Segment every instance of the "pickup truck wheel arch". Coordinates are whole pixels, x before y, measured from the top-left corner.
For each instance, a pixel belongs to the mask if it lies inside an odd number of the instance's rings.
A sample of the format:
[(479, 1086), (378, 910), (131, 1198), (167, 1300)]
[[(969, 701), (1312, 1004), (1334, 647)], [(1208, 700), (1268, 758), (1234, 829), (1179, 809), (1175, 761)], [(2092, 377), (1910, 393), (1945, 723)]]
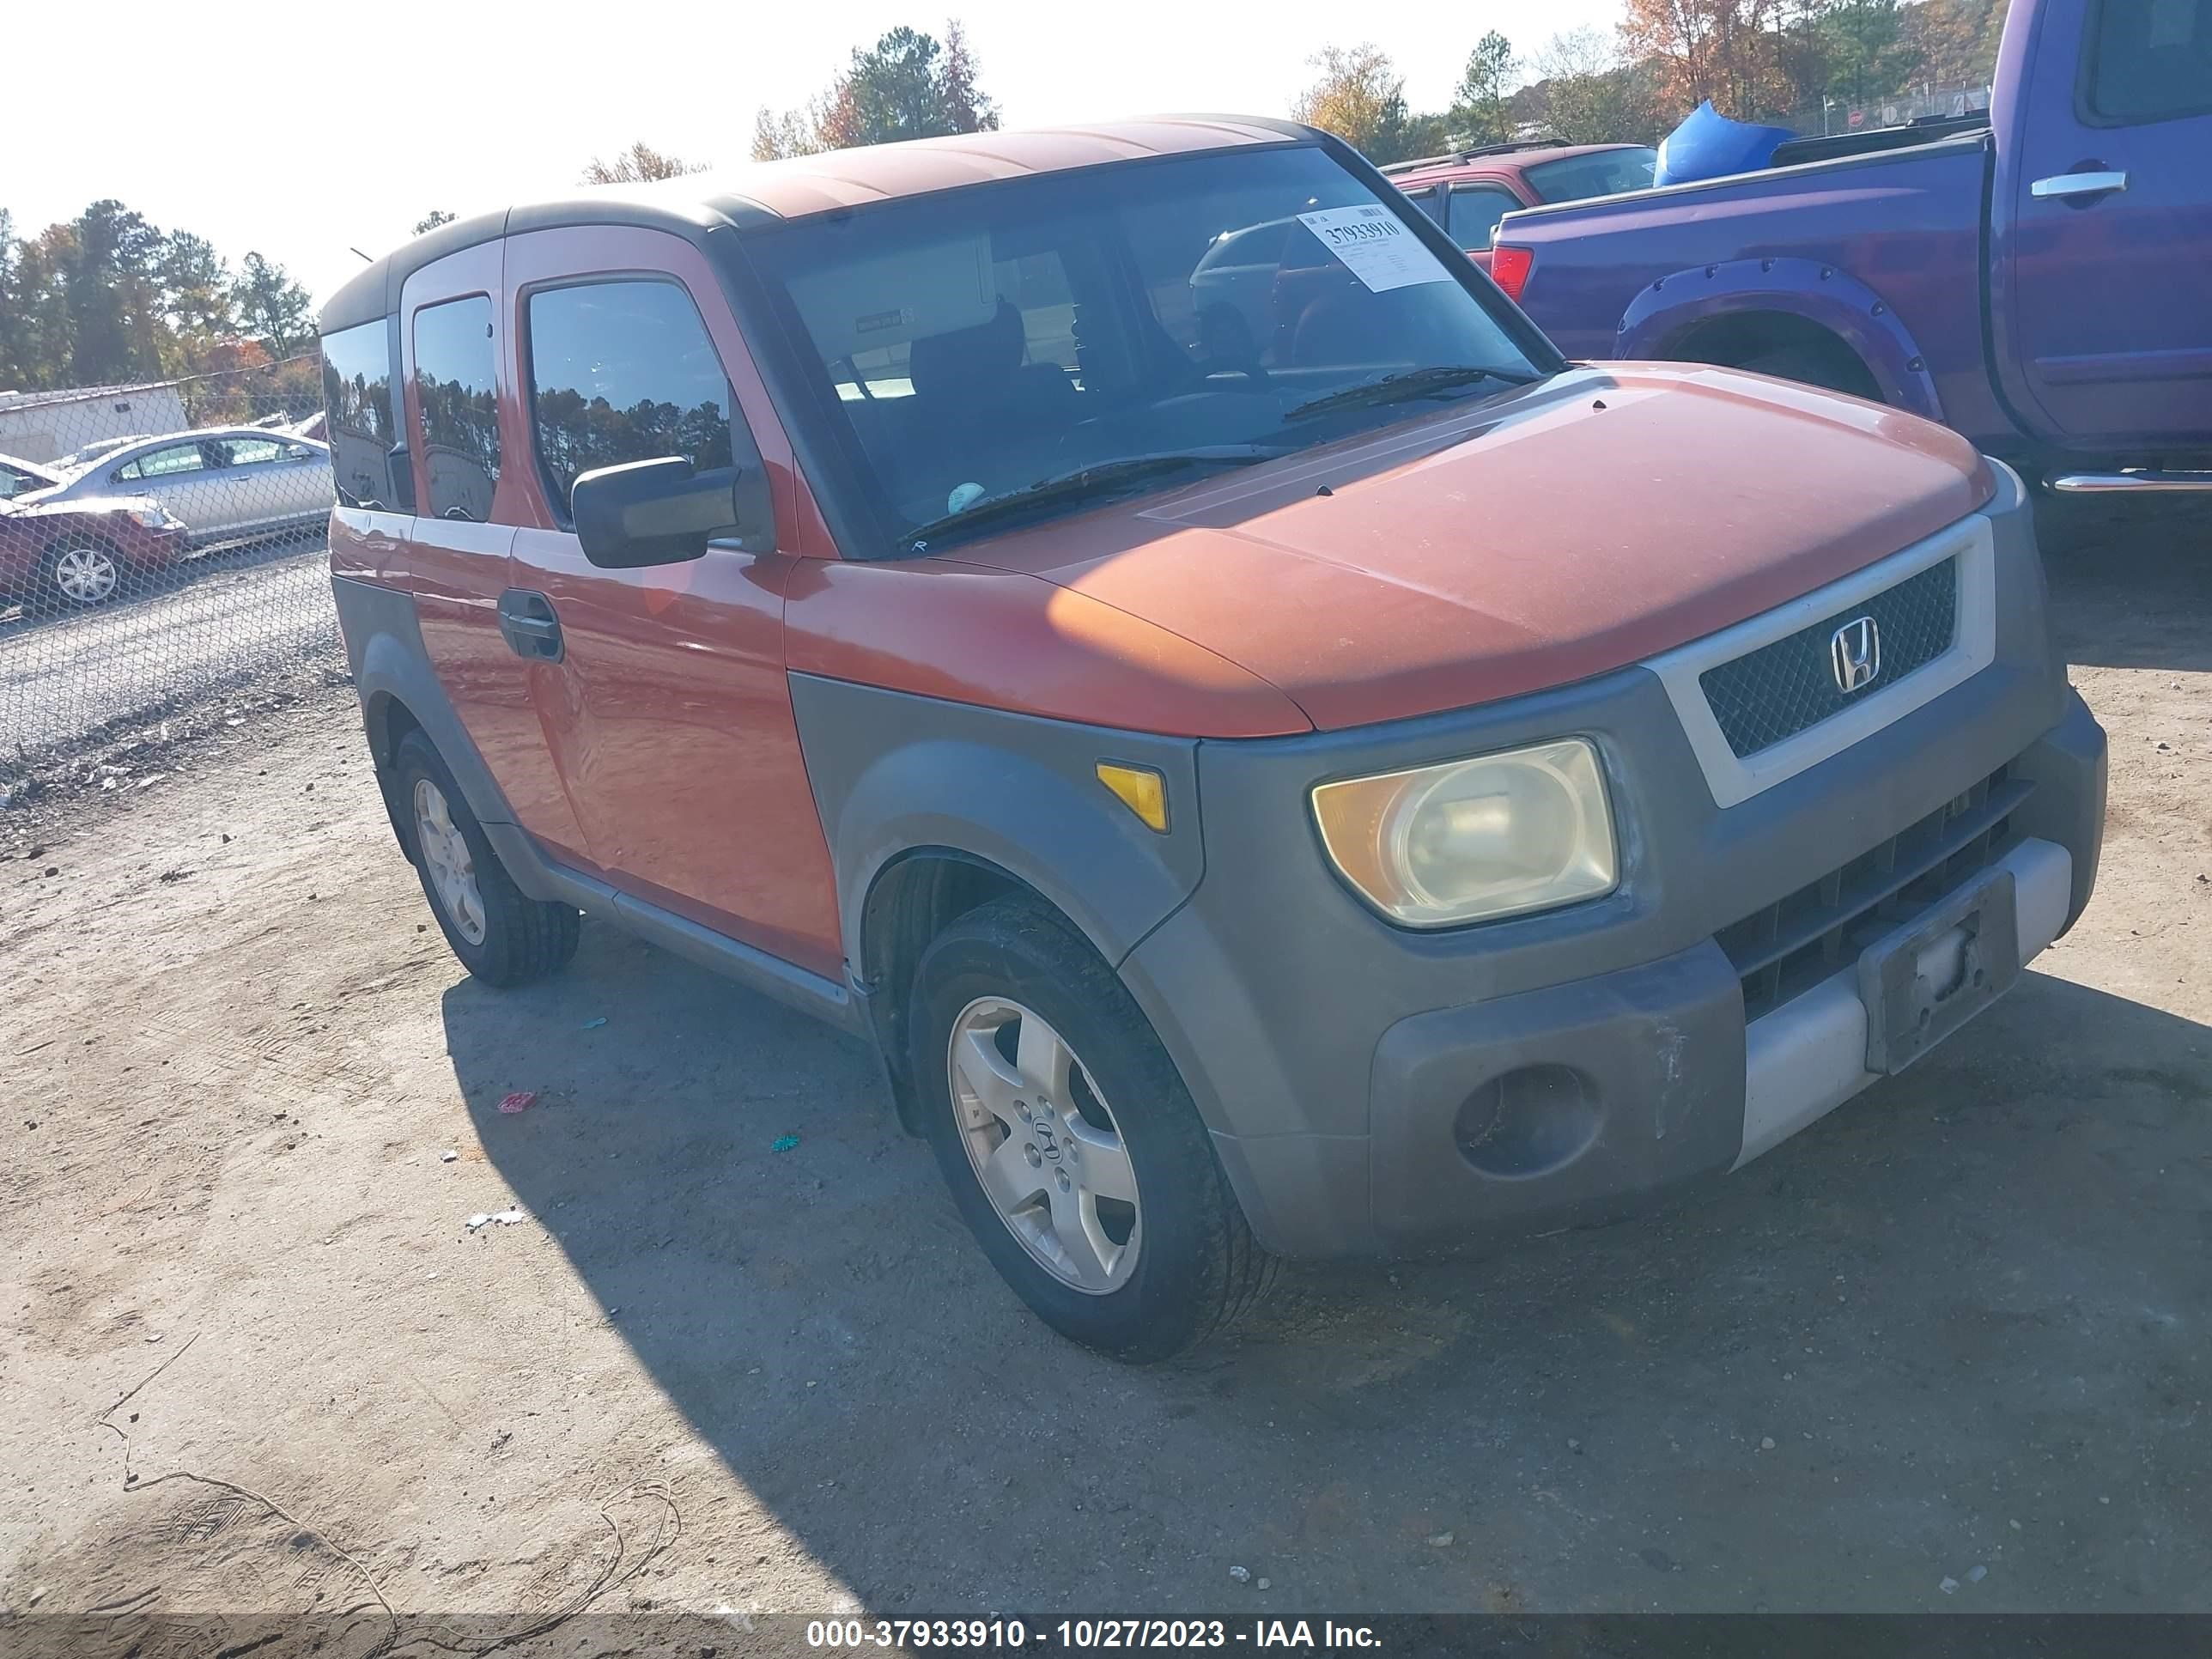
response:
[(1852, 355), (1872, 379), (1884, 403), (1938, 422), (1944, 418), (1939, 397), (1923, 349), (1887, 301), (1866, 284), (1839, 269), (1812, 260), (1777, 257), (1739, 259), (1682, 270), (1644, 286), (1622, 316), (1614, 356), (1626, 359), (1715, 361), (1695, 354), (1697, 339), (1717, 330), (1751, 329), (1761, 319), (1771, 319), (1802, 341), (1813, 328)]

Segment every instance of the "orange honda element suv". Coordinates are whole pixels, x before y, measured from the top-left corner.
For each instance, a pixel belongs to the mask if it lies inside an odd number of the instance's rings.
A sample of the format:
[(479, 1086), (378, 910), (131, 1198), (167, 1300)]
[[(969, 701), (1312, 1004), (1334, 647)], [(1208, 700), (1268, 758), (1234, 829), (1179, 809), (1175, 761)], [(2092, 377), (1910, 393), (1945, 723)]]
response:
[(580, 914), (637, 933), (858, 1035), (880, 1052), (890, 1109), (934, 1150), (957, 1206), (1000, 1273), (1057, 1330), (1131, 1359), (1182, 1350), (1251, 1303), (1279, 1256), (1389, 1253), (1599, 1220), (1741, 1165), (1919, 1055), (2004, 991), (2083, 908), (2101, 843), (2105, 741), (2056, 656), (2021, 482), (1936, 424), (1850, 398), (1714, 368), (1569, 364), (1430, 219), (1339, 141), (1279, 121), (1187, 118), (926, 140), (521, 206), (440, 228), (355, 276), (320, 319), (339, 502), (331, 525), (334, 586), (372, 753), (397, 835), (460, 963), (495, 986), (555, 973), (576, 950)]

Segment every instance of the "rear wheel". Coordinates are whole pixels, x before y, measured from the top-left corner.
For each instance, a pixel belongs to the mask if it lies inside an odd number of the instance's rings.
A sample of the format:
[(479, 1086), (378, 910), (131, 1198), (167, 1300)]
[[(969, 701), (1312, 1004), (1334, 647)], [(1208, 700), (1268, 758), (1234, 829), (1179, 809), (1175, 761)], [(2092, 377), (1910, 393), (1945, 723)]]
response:
[(573, 906), (532, 899), (522, 892), (502, 866), (434, 746), (419, 730), (408, 732), (398, 745), (395, 764), (410, 844), (424, 893), (450, 948), (472, 976), (501, 988), (524, 985), (552, 975), (572, 960), (580, 942), (580, 915)]
[(1200, 1342), (1248, 1309), (1272, 1280), (1273, 1264), (1253, 1239), (1178, 1071), (1118, 977), (1058, 915), (1035, 900), (1011, 896), (961, 916), (931, 944), (917, 969), (910, 1012), (911, 1062), (927, 1131), (957, 1206), (993, 1265), (1037, 1314), (1060, 1334), (1126, 1360), (1161, 1360)]
[(122, 576), (122, 561), (112, 548), (97, 540), (69, 541), (49, 550), (41, 562), (39, 586), (41, 606), (54, 611), (88, 609), (105, 603), (115, 594)]

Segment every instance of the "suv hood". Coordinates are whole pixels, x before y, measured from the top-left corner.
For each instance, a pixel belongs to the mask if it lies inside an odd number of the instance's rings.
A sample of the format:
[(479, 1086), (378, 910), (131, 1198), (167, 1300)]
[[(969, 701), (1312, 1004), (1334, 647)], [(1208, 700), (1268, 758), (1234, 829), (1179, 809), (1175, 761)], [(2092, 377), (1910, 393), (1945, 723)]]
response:
[(1524, 392), (1158, 496), (963, 548), (944, 558), (1036, 576), (1176, 633), (1273, 684), (1325, 731), (1463, 707), (1571, 683), (1632, 664), (1784, 603), (1897, 551), (1984, 505), (1995, 492), (1991, 469), (1963, 438), (1911, 416), (1763, 377), (1687, 366), (1613, 365), (1571, 372)]

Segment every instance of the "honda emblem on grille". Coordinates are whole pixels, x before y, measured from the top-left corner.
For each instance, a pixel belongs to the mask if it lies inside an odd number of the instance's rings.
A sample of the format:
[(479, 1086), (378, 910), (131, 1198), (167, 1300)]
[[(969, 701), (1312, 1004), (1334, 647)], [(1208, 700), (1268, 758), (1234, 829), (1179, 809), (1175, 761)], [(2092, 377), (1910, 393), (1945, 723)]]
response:
[(1847, 695), (1864, 688), (1877, 678), (1881, 671), (1881, 646), (1878, 625), (1870, 615), (1850, 622), (1836, 631), (1831, 640), (1831, 661), (1834, 680), (1839, 690)]

